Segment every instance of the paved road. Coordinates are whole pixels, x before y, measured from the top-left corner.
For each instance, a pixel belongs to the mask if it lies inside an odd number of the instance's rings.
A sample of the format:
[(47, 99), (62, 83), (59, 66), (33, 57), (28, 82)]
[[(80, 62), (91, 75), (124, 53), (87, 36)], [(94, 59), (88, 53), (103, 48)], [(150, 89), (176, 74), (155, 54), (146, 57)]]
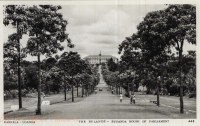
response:
[[(30, 120), (37, 119), (156, 119), (167, 118), (171, 119), (178, 118), (196, 118), (196, 113), (194, 112), (188, 112), (188, 114), (179, 114), (179, 110), (177, 109), (164, 106), (157, 107), (155, 104), (149, 102), (148, 99), (152, 98), (153, 99), (157, 97), (152, 95), (151, 96), (139, 95), (138, 93), (136, 101), (137, 100), (135, 105), (129, 103), (129, 99), (125, 97), (123, 97), (123, 101), (121, 103), (117, 94), (113, 94), (112, 95), (110, 91), (107, 91), (107, 87), (101, 76), (101, 80), (99, 86), (98, 84), (98, 88), (103, 88), (103, 91), (98, 91), (98, 93), (97, 94), (93, 94), (87, 97), (82, 98), (80, 97), (75, 99), (75, 102), (67, 101), (60, 102), (49, 106), (42, 106), (42, 115), (40, 116), (36, 116), (35, 117), (34, 112), (36, 108), (33, 107), (26, 110), (21, 110), (11, 113), (6, 114), (5, 119), (13, 119), (14, 116), (16, 120), (17, 119), (32, 119)], [(162, 97), (161, 100), (162, 102)]]

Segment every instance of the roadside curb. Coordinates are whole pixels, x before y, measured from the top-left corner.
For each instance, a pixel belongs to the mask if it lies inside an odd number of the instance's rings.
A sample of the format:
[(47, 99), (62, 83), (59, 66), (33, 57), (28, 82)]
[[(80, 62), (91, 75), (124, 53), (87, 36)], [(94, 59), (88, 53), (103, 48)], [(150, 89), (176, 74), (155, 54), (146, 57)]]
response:
[(4, 114), (7, 114), (13, 112), (13, 110), (8, 111), (4, 112)]

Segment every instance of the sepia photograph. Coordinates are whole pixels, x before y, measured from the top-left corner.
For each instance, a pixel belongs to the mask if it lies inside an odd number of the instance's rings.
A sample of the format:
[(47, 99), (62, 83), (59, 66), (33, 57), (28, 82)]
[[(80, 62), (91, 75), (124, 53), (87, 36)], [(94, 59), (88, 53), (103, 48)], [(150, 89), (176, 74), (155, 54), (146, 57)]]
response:
[(108, 123), (123, 123), (140, 122), (146, 119), (151, 123), (167, 123), (171, 119), (179, 119), (183, 120), (187, 119), (187, 123), (193, 123), (197, 118), (197, 104), (196, 53), (196, 20), (196, 4), (192, 3), (168, 4), (169, 3), (160, 4), (144, 4), (129, 2), (131, 4), (116, 4), (114, 1), (107, 4), (97, 4), (91, 1), (81, 3), (77, 2), (73, 4), (69, 2), (62, 3), (49, 1), (41, 3), (37, 2), (28, 3), (18, 2), (10, 4), (4, 3), (1, 8), (2, 12), (2, 25), (3, 31), (2, 35), (3, 65), (2, 75), (3, 105), (3, 119), (4, 124), (15, 123), (34, 123), (38, 120), (49, 120), (72, 121), (80, 123), (98, 123), (103, 124)]

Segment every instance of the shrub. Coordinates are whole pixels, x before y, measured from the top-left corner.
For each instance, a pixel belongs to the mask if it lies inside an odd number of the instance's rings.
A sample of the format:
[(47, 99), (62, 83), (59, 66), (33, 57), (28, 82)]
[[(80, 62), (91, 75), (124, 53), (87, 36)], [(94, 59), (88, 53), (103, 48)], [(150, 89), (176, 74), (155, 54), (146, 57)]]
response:
[(168, 90), (165, 88), (161, 88), (160, 94), (164, 93), (162, 94), (164, 95), (168, 95)]
[(12, 99), (12, 95), (11, 95), (10, 91), (7, 90), (5, 91), (4, 92), (6, 96), (6, 99)]
[(28, 90), (26, 89), (22, 89), (21, 91), (22, 97), (23, 97), (27, 96), (25, 95), (28, 94)]
[(179, 85), (175, 84), (174, 84), (170, 86), (169, 91), (170, 95), (175, 95), (179, 94), (179, 89), (178, 91)]
[(13, 98), (17, 98), (18, 96), (18, 90), (10, 90), (10, 97)]
[(30, 88), (32, 89), (28, 88), (28, 93), (36, 93), (38, 91), (36, 89), (32, 88)]
[[(13, 99), (18, 98), (18, 90), (8, 90), (10, 91), (6, 90), (4, 92), (6, 95), (6, 99)], [(22, 89), (21, 92), (22, 97), (24, 97), (29, 93), (27, 89)]]
[(189, 94), (189, 98), (193, 98), (196, 97), (196, 91), (194, 91)]

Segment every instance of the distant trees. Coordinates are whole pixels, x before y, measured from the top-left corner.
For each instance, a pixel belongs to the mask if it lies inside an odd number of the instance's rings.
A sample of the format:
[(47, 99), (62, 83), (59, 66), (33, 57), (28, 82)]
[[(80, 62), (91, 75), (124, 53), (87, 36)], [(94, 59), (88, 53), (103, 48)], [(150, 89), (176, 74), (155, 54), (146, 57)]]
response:
[(64, 71), (64, 76), (68, 76), (70, 81), (72, 93), (72, 103), (74, 100), (74, 96), (73, 89), (74, 91), (73, 87), (74, 87), (76, 83), (75, 79), (76, 77), (80, 77), (80, 74), (84, 72), (83, 71), (86, 67), (85, 61), (81, 60), (80, 55), (76, 52), (71, 52), (71, 50), (68, 54), (68, 52), (64, 52), (61, 56), (60, 61), (59, 59), (59, 64), (60, 68)]
[(107, 64), (110, 71), (115, 72), (117, 68), (117, 65), (111, 57), (109, 60), (108, 58)]

